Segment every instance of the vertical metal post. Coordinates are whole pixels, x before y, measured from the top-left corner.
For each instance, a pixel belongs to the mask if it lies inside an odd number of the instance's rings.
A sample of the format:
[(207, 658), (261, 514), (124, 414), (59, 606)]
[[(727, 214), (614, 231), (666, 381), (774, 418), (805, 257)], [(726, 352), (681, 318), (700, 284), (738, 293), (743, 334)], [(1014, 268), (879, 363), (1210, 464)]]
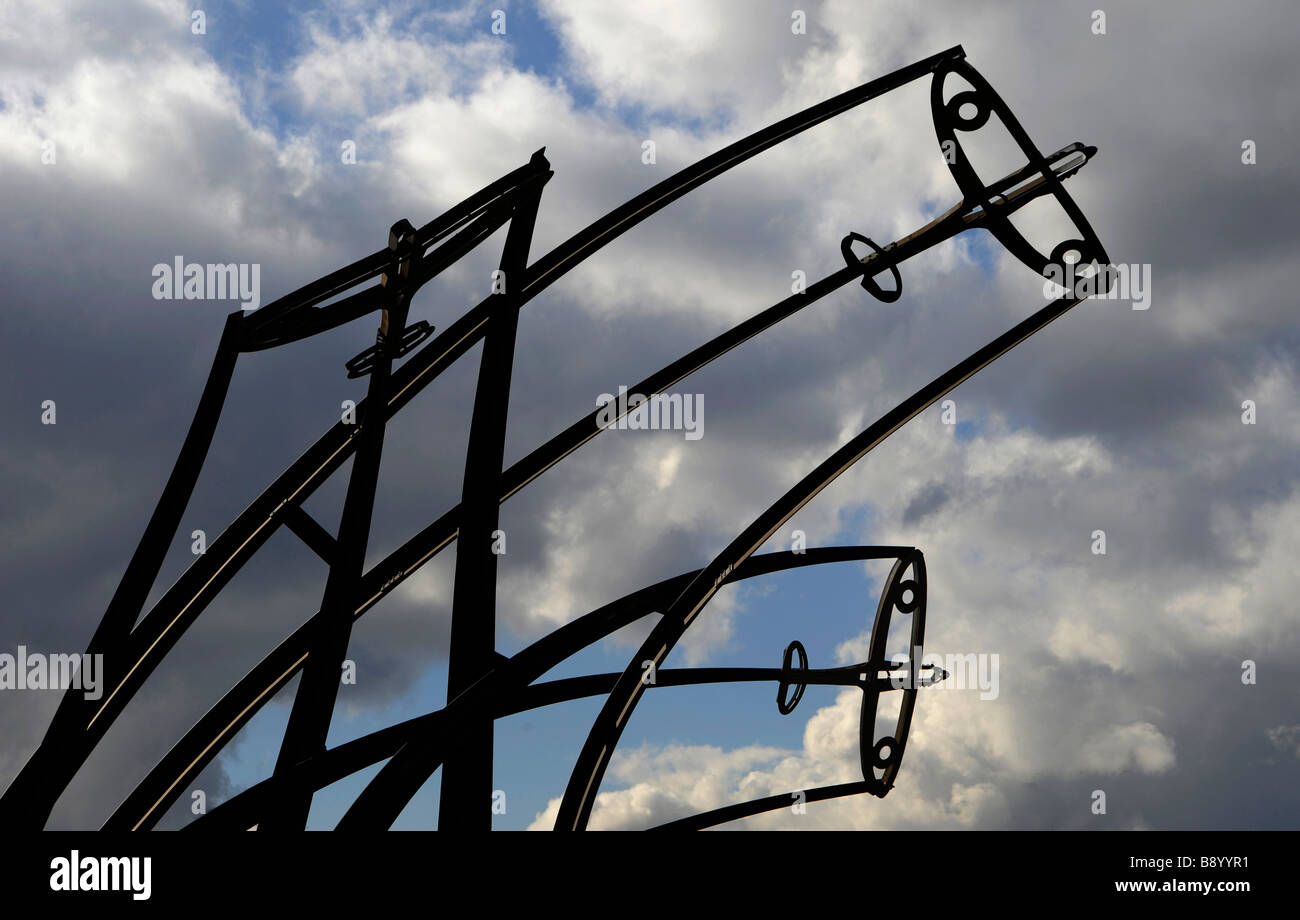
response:
[[(324, 751), (358, 600), (356, 592), (362, 577), (387, 422), (386, 411), (392, 363), (399, 350), (410, 304), (412, 265), (419, 262), (423, 254), (414, 247), (414, 227), (404, 219), (390, 229), (389, 247), (394, 251), (394, 268), (384, 275), (381, 283), (392, 289), (392, 302), (382, 313), (366, 400), (367, 413), (356, 421), (361, 427), (340, 523), (336, 550), (330, 569), (319, 614), (312, 620), (310, 649), (284, 735), (275, 773), (282, 773), (304, 759)], [(268, 830), (303, 830), (306, 825), (312, 799), (310, 790), (288, 795), (258, 828)]]
[[(495, 632), (497, 557), (494, 535), (498, 528), (505, 435), (518, 317), (526, 276), (529, 249), (542, 189), (552, 174), (549, 169), (534, 188), (522, 197), (510, 223), (500, 265), (504, 289), (496, 293), (505, 301), (494, 308), (485, 334), (466, 456), (457, 543), (447, 697), (450, 701), (490, 669), (496, 659)], [(438, 830), (490, 830), (494, 728), (494, 718), (489, 713), (466, 725), (442, 768)], [(530, 162), (544, 169), (549, 165), (540, 150)]]

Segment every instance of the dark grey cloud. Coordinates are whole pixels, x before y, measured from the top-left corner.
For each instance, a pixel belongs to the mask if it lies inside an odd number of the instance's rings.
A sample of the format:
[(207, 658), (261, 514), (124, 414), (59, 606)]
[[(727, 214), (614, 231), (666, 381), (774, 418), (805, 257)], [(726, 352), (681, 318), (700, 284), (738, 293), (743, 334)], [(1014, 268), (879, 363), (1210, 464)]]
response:
[[(684, 164), (798, 107), (958, 41), (1046, 149), (1083, 139), (1102, 151), (1070, 187), (1116, 261), (1152, 264), (1151, 309), (1111, 300), (1085, 304), (953, 393), (960, 417), (984, 431), (965, 455), (937, 445), (929, 414), (792, 521), (821, 543), (864, 508), (873, 513), (868, 540), (935, 546), (935, 591), (951, 603), (936, 636), (962, 649), (984, 634), (1008, 655), (1053, 652), (1063, 663), (1036, 686), (1055, 701), (1087, 693), (1087, 730), (1150, 722), (1176, 753), (1170, 769), (1070, 774), (1047, 756), (1062, 709), (1015, 696), (988, 729), (1019, 747), (990, 753), (969, 736), (933, 740), (968, 752), (924, 768), (886, 820), (916, 827), (944, 821), (918, 803), (947, 801), (954, 783), (993, 790), (967, 823), (1014, 827), (1090, 827), (1086, 789), (1108, 787), (1126, 822), (1158, 826), (1294, 827), (1298, 805), (1268, 731), (1299, 721), (1286, 693), (1294, 650), (1293, 573), (1258, 566), (1282, 550), (1295, 502), (1298, 338), (1292, 274), (1298, 188), (1285, 155), (1299, 143), (1290, 11), (1282, 4), (1110, 11), (1106, 36), (1089, 33), (1090, 4), (967, 6), (810, 4), (807, 50), (788, 44), (788, 14), (732, 19), (725, 58), (685, 57), (671, 84), (677, 111), (655, 106), (652, 62), (675, 40), (656, 35), (641, 59), (581, 8), (549, 10), (573, 56), (565, 65), (623, 106), (645, 106), (645, 124), (629, 130), (611, 110), (577, 114), (558, 85), (514, 80), (507, 54), (429, 53), (395, 102), (374, 91), (383, 73), (346, 74), (345, 54), (323, 42), (266, 77), (279, 102), (304, 116), (301, 136), (260, 128), (264, 100), (239, 97), (199, 46), (180, 44), (154, 12), (103, 15), (93, 35), (51, 27), (43, 55), (11, 42), (0, 49), (6, 220), (0, 228), (1, 385), (12, 415), (0, 452), (4, 481), (3, 644), (73, 651), (83, 646), (116, 585), (182, 441), (230, 304), (152, 301), (150, 266), (171, 259), (261, 262), (263, 302), (380, 246), (398, 216), (420, 223), (545, 145), (557, 171), (538, 222), (539, 251)], [(501, 631), (513, 643), (653, 580), (704, 564), (752, 515), (851, 433), (1042, 303), (1040, 282), (1006, 258), (989, 275), (955, 246), (903, 267), (907, 297), (887, 307), (851, 285), (674, 388), (704, 395), (706, 438), (691, 444), (673, 432), (598, 438), (504, 507), (510, 549), (502, 564)], [(745, 165), (619, 241), (523, 311), (506, 454), (510, 463), (614, 392), (789, 292), (792, 269), (814, 278), (837, 268), (839, 237), (852, 228), (882, 240), (919, 222), (922, 200), (945, 208), (951, 195), (919, 90)], [(234, 581), (153, 677), (60, 804), (55, 826), (94, 826), (211, 701), (317, 607), (324, 569), (291, 535), (281, 534)], [(368, 319), (285, 350), (242, 357), (215, 446), (181, 531), (204, 527), (209, 539), (365, 390), (341, 366), (371, 339)], [(372, 563), (459, 499), (477, 348), (392, 423), (368, 560)], [(453, 548), (357, 626), (351, 653), (366, 676), (349, 703), (363, 709), (401, 698), (446, 650)], [(443, 328), (484, 294), (501, 236), (419, 296), (414, 314)], [(14, 775), (53, 711), (52, 697), (0, 695), (0, 785)], [(1176, 601), (1205, 616), (1237, 585), (1247, 624), (1207, 644), (1170, 626)], [(1068, 623), (1088, 622), (1131, 661), (1145, 642), (1170, 646), (1137, 672), (1078, 657)], [(1040, 602), (1030, 580), (1000, 582), (1015, 559), (1063, 587), (1024, 639), (1008, 623)], [(346, 467), (307, 504), (327, 528), (336, 526)], [(376, 62), (408, 35), (340, 29)], [(952, 549), (997, 538), (1004, 568), (985, 572)], [(1101, 576), (1085, 549), (1093, 526), (1106, 528), (1113, 548)], [(177, 538), (153, 598), (190, 563), (189, 540)], [(359, 138), (364, 163), (342, 169), (335, 151), (342, 131)], [(1270, 677), (1251, 689), (1233, 681), (1243, 658), (1257, 658)], [(41, 130), (59, 138), (59, 166), (38, 166)], [(220, 759), (200, 782), (218, 798), (231, 788)], [(658, 139), (659, 167), (637, 161), (645, 134)], [(140, 108), (114, 94), (151, 87), (156, 95)], [(1240, 424), (1241, 400), (1258, 400), (1259, 424)], [(39, 424), (44, 399), (57, 400), (58, 425)], [(665, 815), (682, 805), (661, 789), (650, 796)], [(1240, 163), (1244, 138), (1259, 143), (1258, 165)], [(936, 731), (957, 712), (936, 702)], [(145, 34), (157, 54), (126, 53)], [(92, 68), (80, 82), (66, 75), (76, 60)], [(597, 564), (616, 544), (622, 564)], [(726, 642), (725, 625), (698, 653)]]

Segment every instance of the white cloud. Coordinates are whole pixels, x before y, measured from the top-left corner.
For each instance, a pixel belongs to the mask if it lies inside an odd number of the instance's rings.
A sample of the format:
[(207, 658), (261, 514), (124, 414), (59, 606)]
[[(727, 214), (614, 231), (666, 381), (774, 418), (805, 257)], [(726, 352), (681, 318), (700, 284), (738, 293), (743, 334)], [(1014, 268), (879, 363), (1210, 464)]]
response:
[[(276, 133), (261, 116), (265, 104), (188, 34), (188, 7), (178, 3), (67, 4), (13, 3), (0, 28), (0, 190), (14, 215), (5, 271), (43, 292), (48, 255), (74, 243), (93, 295), (144, 299), (128, 275), (182, 247), (250, 251), (279, 266), (284, 290), (377, 247), (397, 215), (420, 223), (545, 148), (557, 173), (545, 195), (533, 251), (542, 252), (641, 190), (748, 132), (958, 39), (1048, 149), (1095, 130), (1111, 141), (1077, 195), (1101, 232), (1140, 254), (1183, 229), (1177, 222), (1128, 238), (1153, 209), (1142, 201), (1162, 159), (1130, 139), (1193, 128), (1132, 104), (1090, 105), (1139, 84), (1124, 55), (1110, 68), (1094, 66), (1086, 28), (1049, 49), (1040, 37), (1054, 13), (997, 9), (977, 19), (902, 3), (810, 3), (808, 36), (791, 36), (787, 6), (668, 4), (624, 8), (596, 2), (548, 3), (543, 10), (570, 56), (567, 76), (592, 84), (599, 104), (584, 109), (562, 79), (518, 68), (516, 46), (485, 34), (482, 5), (438, 21), (338, 4), (308, 24), (299, 54), (268, 73), (268, 98), (293, 110), (293, 127)], [(999, 699), (937, 689), (923, 694), (899, 786), (888, 799), (809, 807), (808, 815), (754, 819), (752, 826), (963, 827), (1004, 823), (1028, 782), (1093, 772), (1177, 773), (1175, 703), (1189, 656), (1241, 658), (1294, 647), (1300, 508), (1292, 483), (1300, 410), (1289, 316), (1290, 264), (1218, 265), (1232, 238), (1223, 235), (1179, 264), (1157, 265), (1155, 303), (1147, 315), (1088, 304), (955, 393), (960, 419), (979, 423), (977, 435), (960, 440), (927, 411), (804, 509), (771, 542), (783, 550), (794, 527), (825, 545), (851, 520), (863, 542), (916, 544), (926, 553), (931, 579), (929, 651), (998, 653), (1003, 667)], [(989, 277), (968, 243), (946, 245), (903, 268), (907, 296), (896, 306), (879, 305), (853, 286), (742, 348), (679, 388), (708, 396), (708, 435), (698, 443), (608, 432), (536, 487), (538, 514), (512, 540), (501, 589), (503, 625), (530, 638), (642, 584), (704, 563), (765, 505), (883, 410), (1029, 311), (1040, 284), (1001, 255)], [(956, 197), (936, 148), (922, 83), (812, 131), (717, 180), (586, 263), (526, 313), (589, 336), (557, 376), (584, 396), (554, 412), (566, 422), (606, 392), (788, 294), (792, 269), (814, 278), (838, 267), (838, 239), (852, 228), (881, 241), (911, 231)], [(851, 692), (809, 716), (801, 750), (645, 746), (620, 754), (596, 811), (597, 826), (639, 826), (747, 797), (854, 778), (858, 701)], [(64, 464), (63, 487), (95, 491), (95, 501), (64, 496), (29, 519), (27, 541), (57, 542), (59, 523), (89, 528), (114, 511), (98, 467)], [(745, 591), (722, 591), (683, 642), (686, 663), (704, 662), (732, 643)], [(1158, 425), (1182, 407), (1145, 396), (1142, 369), (1169, 355), (1194, 410), (1172, 434)], [(448, 273), (436, 304), (454, 314), (483, 291), (495, 249)], [(423, 573), (405, 589), (411, 606), (446, 611), (450, 565)], [(138, 339), (141, 325), (119, 313), (97, 322), (104, 351)], [(1214, 171), (1183, 157), (1174, 192), (1198, 202)], [(1175, 49), (1219, 30), (1185, 21), (1161, 30)], [(157, 390), (121, 372), (145, 424), (163, 427), (144, 400)], [(1199, 77), (1184, 89), (1213, 112), (1227, 90)], [(1111, 417), (1137, 404), (1139, 433), (1120, 436)], [(341, 137), (358, 140), (358, 165), (347, 172), (337, 160)], [(50, 322), (67, 325), (85, 306), (50, 305)], [(1244, 398), (1258, 401), (1259, 425), (1239, 424)], [(40, 165), (41, 141), (57, 142), (58, 167)], [(1108, 555), (1088, 551), (1093, 529), (1108, 531)], [(844, 639), (840, 656), (861, 656), (866, 634)], [(387, 624), (401, 636), (421, 624), (414, 615)], [(144, 472), (121, 490), (130, 495), (155, 485)], [(657, 141), (658, 163), (640, 163), (645, 138)], [(1267, 736), (1289, 750), (1292, 725)], [(542, 360), (523, 342), (520, 365)], [(424, 498), (424, 478), (402, 484)]]
[[(542, 6), (549, 20), (555, 25), (580, 77), (595, 88), (602, 101), (611, 104), (636, 104), (658, 110), (676, 109), (696, 115), (707, 115), (778, 87), (784, 64), (804, 51), (813, 38), (792, 35), (790, 9), (735, 0), (705, 4), (671, 0), (621, 7), (593, 0), (549, 0)], [(751, 65), (757, 59), (769, 62), (757, 73)]]
[(1084, 748), (1081, 768), (1103, 772), (1117, 772), (1132, 766), (1146, 773), (1161, 773), (1170, 769), (1175, 763), (1174, 743), (1162, 734), (1154, 725), (1144, 722), (1121, 726), (1115, 726), (1091, 738)]

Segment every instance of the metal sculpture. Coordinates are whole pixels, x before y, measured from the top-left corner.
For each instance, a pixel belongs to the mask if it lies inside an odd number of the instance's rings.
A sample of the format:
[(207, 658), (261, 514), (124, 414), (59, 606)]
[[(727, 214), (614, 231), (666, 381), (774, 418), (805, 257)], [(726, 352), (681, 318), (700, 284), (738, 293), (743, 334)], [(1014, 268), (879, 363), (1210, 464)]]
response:
[[(901, 766), (918, 689), (945, 677), (941, 669), (887, 663), (885, 642), (893, 615), (911, 617), (911, 647), (924, 644), (926, 573), (922, 553), (910, 545), (813, 548), (801, 553), (754, 554), (795, 512), (886, 437), (944, 394), (1083, 300), (1082, 289), (1071, 289), (916, 392), (846, 443), (767, 509), (706, 566), (637, 591), (568, 623), (508, 659), (495, 650), (496, 555), (487, 550), (502, 503), (603, 430), (591, 412), (508, 468), (503, 468), (504, 433), (518, 313), (526, 303), (594, 252), (678, 198), (743, 161), (821, 122), (929, 74), (935, 132), (962, 195), (961, 202), (923, 228), (882, 248), (856, 232), (841, 240), (844, 267), (719, 335), (638, 383), (636, 392), (659, 393), (743, 342), (855, 279), (882, 303), (900, 298), (902, 262), (969, 229), (986, 229), (1022, 262), (1043, 275), (1092, 266), (1094, 291), (1108, 282), (1106, 253), (1062, 184), (1096, 152), (1078, 142), (1044, 157), (958, 45), (796, 114), (703, 159), (617, 208), (530, 265), (529, 248), (541, 194), (552, 173), (543, 152), (418, 230), (404, 219), (393, 226), (387, 247), (253, 312), (229, 316), (197, 411), (163, 494), (87, 652), (103, 655), (108, 692), (96, 701), (65, 693), (44, 739), (0, 801), (0, 815), (11, 827), (43, 827), (57, 798), (150, 673), (228, 580), (284, 524), (330, 567), (319, 610), (244, 677), (156, 764), (109, 818), (104, 829), (149, 829), (229, 740), (296, 672), (302, 673), (274, 773), (191, 823), (192, 829), (303, 829), (314, 791), (375, 763), (388, 761), (348, 809), (338, 828), (387, 828), (438, 767), (443, 767), (439, 829), (489, 828), (493, 721), (506, 714), (598, 694), (607, 694), (561, 799), (556, 829), (585, 829), (608, 761), (638, 700), (647, 689), (735, 681), (776, 682), (778, 712), (792, 713), (808, 685), (857, 686), (863, 691), (860, 731), (861, 781), (805, 791), (806, 802), (862, 793), (886, 796)], [(289, 344), (378, 311), (382, 315), (374, 345), (344, 363), (349, 377), (369, 376), (367, 397), (357, 406), (355, 424), (335, 424), (240, 514), (142, 618), (140, 614), (197, 481), (239, 354)], [(798, 641), (788, 645), (779, 668), (657, 669), (722, 584), (798, 567), (864, 559), (894, 559), (879, 600), (867, 660), (845, 668), (813, 669)], [(354, 621), (453, 540), (458, 540), (446, 706), (326, 750), (340, 670)], [(364, 564), (386, 422), (479, 340), (484, 344), (469, 437), (461, 501), (367, 572)], [(507, 283), (436, 336), (427, 322), (407, 322), (412, 298), (421, 286), (508, 223), (500, 266)], [(654, 611), (664, 614), (622, 672), (535, 683), (547, 671), (582, 649)], [(997, 115), (1025, 154), (1024, 167), (990, 185), (976, 174), (959, 140)], [(1043, 255), (1010, 224), (1010, 214), (1046, 194), (1060, 202), (1080, 233)], [(303, 501), (354, 453), (339, 532), (332, 536), (302, 508)], [(703, 828), (790, 804), (782, 794), (671, 822), (666, 828)], [(895, 729), (876, 738), (876, 709), (882, 692), (904, 693)], [(955, 74), (972, 87), (945, 98), (946, 81)], [(653, 684), (642, 679), (647, 660), (657, 671)], [(887, 270), (894, 284), (887, 290), (875, 279)]]

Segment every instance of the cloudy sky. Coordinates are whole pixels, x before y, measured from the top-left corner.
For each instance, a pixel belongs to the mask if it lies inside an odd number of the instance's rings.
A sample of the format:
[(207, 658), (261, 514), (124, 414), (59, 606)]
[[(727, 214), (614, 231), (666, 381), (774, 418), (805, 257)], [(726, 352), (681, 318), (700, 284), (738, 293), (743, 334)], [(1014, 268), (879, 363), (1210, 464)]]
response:
[[(815, 2), (788, 3), (564, 0), (454, 4), (209, 2), (196, 35), (191, 4), (162, 0), (7, 0), (0, 8), (0, 380), (12, 418), (0, 443), (0, 651), (80, 652), (104, 611), (176, 457), (233, 301), (154, 299), (152, 266), (173, 261), (258, 263), (263, 303), (381, 247), (399, 217), (419, 226), (543, 148), (553, 168), (533, 238), (534, 258), (674, 171), (786, 115), (958, 43), (1045, 151), (1083, 140), (1101, 152), (1068, 186), (1117, 264), (1147, 266), (1147, 309), (1128, 299), (1087, 301), (955, 391), (949, 420), (937, 405), (919, 415), (801, 511), (764, 549), (786, 550), (799, 529), (809, 545), (908, 544), (925, 552), (930, 590), (926, 652), (997, 659), (997, 694), (952, 685), (921, 694), (903, 768), (889, 797), (836, 800), (735, 823), (744, 828), (1293, 828), (1300, 824), (1300, 614), (1294, 561), (1300, 553), (1300, 334), (1292, 285), (1300, 188), (1290, 162), (1300, 143), (1294, 8), (1287, 2), (1128, 4), (1073, 3)], [(979, 231), (933, 249), (903, 266), (904, 297), (884, 305), (850, 284), (675, 386), (703, 402), (703, 438), (672, 431), (608, 431), (503, 506), (497, 642), (510, 655), (557, 626), (641, 586), (705, 565), (766, 506), (874, 418), (1046, 302), (1041, 279)], [(793, 271), (815, 280), (840, 267), (839, 240), (852, 230), (884, 243), (917, 228), (960, 198), (935, 140), (925, 79), (803, 134), (725, 174), (611, 244), (529, 304), (521, 315), (505, 458), (510, 464), (614, 393), (789, 293)], [(811, 688), (795, 714), (777, 714), (771, 685), (740, 684), (649, 692), (625, 732), (592, 816), (592, 828), (641, 828), (744, 799), (857, 779), (858, 691)], [(277, 534), (188, 632), (99, 746), (55, 809), (50, 827), (96, 828), (197, 717), (320, 604), (324, 566), (288, 531)], [(374, 341), (367, 318), (306, 342), (241, 358), (212, 451), (152, 597), (156, 599), (191, 560), (191, 530), (213, 537), (363, 392), (342, 364)], [(717, 595), (667, 665), (775, 666), (790, 639), (802, 640), (817, 668), (862, 660), (886, 563), (847, 563), (756, 579)], [(444, 702), (454, 546), (369, 612), (352, 634), (357, 685), (341, 687), (331, 745)], [(479, 348), (473, 349), (389, 425), (368, 566), (458, 501)], [(494, 781), (508, 803), (495, 828), (549, 827), (599, 698), (499, 720)], [(296, 681), (263, 710), (195, 783), (212, 804), (270, 774)], [(419, 294), (411, 315), (443, 328), (488, 293), (501, 232)], [(8, 784), (42, 736), (59, 698), (49, 691), (0, 692), (0, 788)], [(649, 626), (642, 623), (577, 656), (554, 675), (622, 670)], [(310, 826), (332, 827), (374, 768), (318, 794)], [(333, 531), (348, 465), (305, 506)], [(398, 828), (436, 824), (437, 776), (402, 814)], [(1018, 167), (987, 126), (988, 180)], [(1053, 215), (1024, 211), (1025, 233), (1051, 251)], [(176, 828), (190, 817), (186, 795), (159, 826)]]

